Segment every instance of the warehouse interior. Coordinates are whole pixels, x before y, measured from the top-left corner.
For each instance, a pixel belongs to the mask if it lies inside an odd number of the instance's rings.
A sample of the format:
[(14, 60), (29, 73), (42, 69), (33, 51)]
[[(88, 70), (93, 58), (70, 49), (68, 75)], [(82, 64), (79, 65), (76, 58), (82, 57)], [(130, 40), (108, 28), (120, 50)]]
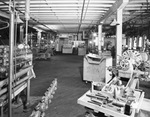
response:
[(0, 89), (0, 117), (53, 117), (106, 117), (149, 117), (150, 115), (150, 57), (150, 0), (0, 0)]

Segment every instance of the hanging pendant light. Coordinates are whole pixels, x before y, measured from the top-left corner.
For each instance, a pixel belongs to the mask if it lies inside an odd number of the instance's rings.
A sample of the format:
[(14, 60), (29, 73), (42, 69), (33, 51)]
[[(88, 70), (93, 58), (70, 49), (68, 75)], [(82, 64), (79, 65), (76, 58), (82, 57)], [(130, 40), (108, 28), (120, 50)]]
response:
[(120, 24), (116, 21), (116, 20), (115, 18), (111, 23), (110, 26), (115, 26)]
[(20, 19), (19, 15), (17, 15), (15, 21), (15, 23), (22, 24), (20, 23), (25, 23)]

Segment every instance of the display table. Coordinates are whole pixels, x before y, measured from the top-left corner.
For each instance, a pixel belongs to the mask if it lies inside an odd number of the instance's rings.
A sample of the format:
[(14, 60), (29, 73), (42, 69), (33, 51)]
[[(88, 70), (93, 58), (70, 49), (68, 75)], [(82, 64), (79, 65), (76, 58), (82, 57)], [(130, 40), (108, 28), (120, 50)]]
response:
[(91, 95), (91, 91), (90, 90), (88, 91), (82, 96), (77, 100), (77, 103), (85, 107), (87, 107), (94, 110), (96, 112), (101, 112), (106, 114), (109, 115), (116, 117), (134, 117), (137, 109), (140, 108), (141, 104), (143, 100), (142, 99), (144, 96), (144, 94), (142, 93), (138, 103), (136, 105), (132, 111), (131, 115), (127, 115), (123, 113), (116, 111), (116, 109), (111, 107), (109, 107), (103, 104), (101, 105), (95, 104), (92, 102), (90, 97), (86, 95)]

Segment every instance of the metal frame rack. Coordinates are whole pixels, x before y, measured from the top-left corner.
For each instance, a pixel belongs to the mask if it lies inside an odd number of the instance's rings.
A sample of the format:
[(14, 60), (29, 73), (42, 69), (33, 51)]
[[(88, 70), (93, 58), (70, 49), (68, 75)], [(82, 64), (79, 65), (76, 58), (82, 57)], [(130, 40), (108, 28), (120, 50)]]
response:
[(30, 0), (26, 0), (26, 10), (25, 14), (26, 26), (25, 43), (19, 48), (16, 43), (16, 35), (15, 33), (17, 32), (15, 28), (15, 21), (17, 12), (15, 8), (15, 0), (10, 0), (9, 3), (10, 22), (9, 29), (9, 46), (5, 46), (5, 45), (0, 47), (0, 72), (3, 74), (0, 79), (0, 101), (1, 113), (1, 117), (3, 117), (3, 107), (7, 107), (8, 109), (8, 116), (11, 117), (12, 117), (12, 103), (14, 98), (23, 91), (26, 90), (27, 93), (25, 95), (26, 101), (26, 105), (28, 101), (29, 103), (30, 91), (30, 80), (31, 78), (35, 78), (35, 74), (33, 70), (32, 59), (33, 61), (33, 56), (31, 51), (27, 45), (28, 21), (30, 17), (29, 16)]
[[(24, 90), (27, 88), (27, 92), (26, 96), (27, 102), (29, 102), (30, 92), (30, 80), (31, 78), (35, 78), (35, 74), (33, 70), (32, 59), (33, 58), (32, 54), (30, 50), (26, 51), (26, 49), (18, 49), (18, 51), (14, 54), (18, 54), (17, 55), (16, 57), (13, 57), (13, 61), (15, 64), (14, 63), (13, 68), (18, 69), (15, 71), (14, 69), (12, 72), (13, 76), (11, 84), (11, 94), (9, 96), (7, 95), (8, 91), (9, 82), (10, 82), (9, 78), (7, 74), (8, 74), (8, 70), (9, 66), (8, 61), (9, 63), (8, 54), (9, 50), (8, 47), (9, 46), (0, 46), (0, 50), (4, 53), (1, 53), (1, 58), (0, 56), (1, 63), (1, 67), (0, 65), (1, 70), (1, 74), (5, 74), (6, 75), (2, 75), (0, 81), (0, 99), (1, 113), (1, 117), (3, 117), (3, 108), (7, 103), (8, 105), (9, 100), (7, 99), (11, 98), (11, 100), (13, 99)], [(2, 51), (4, 50), (8, 50), (8, 51)], [(9, 102), (12, 103), (12, 102), (13, 101)]]

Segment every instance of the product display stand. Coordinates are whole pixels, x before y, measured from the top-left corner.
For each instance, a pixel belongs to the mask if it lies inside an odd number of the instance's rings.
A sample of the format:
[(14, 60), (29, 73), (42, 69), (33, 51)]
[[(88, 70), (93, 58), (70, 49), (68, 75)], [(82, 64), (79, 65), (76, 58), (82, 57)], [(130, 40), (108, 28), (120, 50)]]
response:
[[(88, 91), (82, 96), (77, 100), (77, 103), (89, 109), (85, 109), (87, 110), (89, 115), (87, 116), (90, 117), (91, 117), (91, 115), (94, 117), (93, 112), (97, 112), (95, 113), (101, 112), (105, 114), (105, 115), (117, 117), (134, 117), (136, 112), (137, 113), (138, 113), (140, 108), (141, 108), (141, 106), (143, 102), (144, 96), (144, 92), (143, 92), (136, 90), (134, 91), (137, 93), (135, 93), (137, 97), (136, 97), (138, 101), (136, 101), (136, 102), (132, 104), (132, 109), (131, 108), (131, 106), (128, 106), (127, 103), (128, 102), (126, 99), (125, 105), (124, 103), (125, 108), (123, 108), (123, 104), (120, 102), (116, 102), (116, 101), (114, 98), (113, 101), (114, 102), (106, 104), (104, 103), (105, 97), (106, 96), (106, 99), (107, 97), (110, 102), (110, 100), (112, 101), (111, 99), (109, 100), (110, 96), (109, 98), (105, 95), (108, 92), (98, 91), (95, 93), (95, 92), (91, 90), (90, 90)], [(127, 105), (131, 110), (130, 111), (129, 109), (130, 113), (125, 114), (127, 110), (128, 113), (128, 110)], [(100, 95), (99, 97), (99, 92), (100, 93)], [(102, 100), (102, 101), (99, 100), (103, 99)], [(105, 94), (103, 95), (101, 95), (102, 94)], [(123, 99), (122, 97), (121, 99)], [(105, 86), (104, 87), (105, 89)], [(140, 95), (137, 95), (138, 94)], [(91, 111), (92, 110), (94, 111)]]
[[(144, 61), (141, 56), (141, 55), (138, 51), (132, 50), (126, 50), (122, 55), (118, 62), (116, 67), (114, 68), (108, 68), (108, 70), (112, 72), (115, 76), (108, 82), (97, 81), (91, 80), (91, 89), (78, 99), (77, 103), (89, 109), (85, 109), (87, 110), (86, 117), (94, 117), (93, 111), (94, 112), (99, 113), (99, 112), (103, 113), (108, 116), (119, 117), (134, 117), (136, 113), (139, 113), (139, 110), (144, 107), (145, 101), (147, 101), (149, 106), (149, 101), (145, 99), (144, 98), (145, 92), (139, 89), (139, 84), (141, 79), (142, 80), (149, 81), (150, 77), (149, 69), (149, 64)], [(129, 81), (123, 81), (123, 79), (127, 79)], [(148, 110), (146, 105), (146, 110)], [(144, 65), (140, 64), (145, 64), (145, 67)], [(144, 68), (148, 67), (147, 68), (147, 69)], [(101, 75), (101, 73), (98, 74)]]

